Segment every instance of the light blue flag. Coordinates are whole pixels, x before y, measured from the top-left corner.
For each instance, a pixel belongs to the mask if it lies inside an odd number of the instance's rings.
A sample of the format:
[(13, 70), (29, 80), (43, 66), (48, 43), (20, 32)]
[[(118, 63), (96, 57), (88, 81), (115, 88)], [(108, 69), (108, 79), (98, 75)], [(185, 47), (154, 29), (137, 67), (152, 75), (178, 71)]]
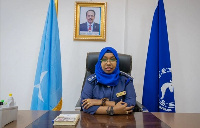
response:
[(149, 43), (147, 58), (146, 63), (145, 76), (144, 80), (143, 95), (142, 104), (151, 112), (175, 112), (174, 88), (172, 85), (172, 72), (171, 67), (170, 56), (168, 38), (167, 28), (166, 21), (164, 6), (163, 0), (159, 0), (158, 5), (154, 13)]
[(43, 33), (41, 44), (37, 67), (35, 79), (33, 93), (32, 97), (31, 110), (60, 110), (62, 106), (62, 81), (61, 62), (60, 45), (58, 24), (56, 12), (55, 5), (53, 0), (50, 0), (50, 2)]

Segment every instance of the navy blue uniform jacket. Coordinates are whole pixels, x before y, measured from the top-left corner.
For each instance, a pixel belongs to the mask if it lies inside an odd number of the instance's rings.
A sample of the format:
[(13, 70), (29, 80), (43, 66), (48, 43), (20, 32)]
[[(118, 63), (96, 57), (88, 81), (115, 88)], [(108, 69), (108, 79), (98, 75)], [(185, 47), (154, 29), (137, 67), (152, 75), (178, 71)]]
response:
[[(83, 89), (81, 95), (81, 101), (85, 99), (96, 99), (109, 98), (109, 101), (113, 101), (118, 102), (122, 100), (122, 101), (127, 103), (129, 107), (130, 106), (135, 106), (136, 102), (136, 95), (135, 90), (133, 84), (133, 78), (127, 74), (123, 72), (120, 72), (120, 76), (118, 85), (113, 87), (103, 85), (97, 81), (96, 76), (97, 75), (93, 74), (87, 78)], [(83, 109), (83, 111), (92, 114), (94, 114), (100, 106), (93, 106), (87, 109)], [(123, 91), (126, 91), (126, 95), (118, 97), (117, 98), (116, 94)]]

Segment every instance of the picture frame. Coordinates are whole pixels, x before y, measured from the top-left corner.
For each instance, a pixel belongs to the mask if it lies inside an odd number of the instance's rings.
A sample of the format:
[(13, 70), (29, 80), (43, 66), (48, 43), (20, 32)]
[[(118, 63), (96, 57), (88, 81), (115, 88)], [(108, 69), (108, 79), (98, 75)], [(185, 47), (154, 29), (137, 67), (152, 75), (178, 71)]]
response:
[(107, 2), (87, 2), (77, 1), (75, 2), (74, 21), (74, 40), (89, 41), (106, 41), (106, 24), (107, 6)]

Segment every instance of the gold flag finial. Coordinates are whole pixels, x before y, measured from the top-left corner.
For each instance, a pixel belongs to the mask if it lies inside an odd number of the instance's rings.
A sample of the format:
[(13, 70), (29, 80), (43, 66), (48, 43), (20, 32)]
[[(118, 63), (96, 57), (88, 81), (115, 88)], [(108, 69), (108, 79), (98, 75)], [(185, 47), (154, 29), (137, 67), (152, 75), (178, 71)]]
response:
[(56, 13), (58, 17), (58, 0), (55, 0)]

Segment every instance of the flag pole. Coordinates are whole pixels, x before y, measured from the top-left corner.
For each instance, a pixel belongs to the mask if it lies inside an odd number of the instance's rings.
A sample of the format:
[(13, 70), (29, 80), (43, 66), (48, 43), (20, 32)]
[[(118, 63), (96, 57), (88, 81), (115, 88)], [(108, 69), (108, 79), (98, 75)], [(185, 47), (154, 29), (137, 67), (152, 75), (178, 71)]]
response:
[[(60, 111), (62, 107), (62, 96), (59, 102), (56, 107), (51, 110), (55, 111)], [(55, 4), (56, 12), (58, 18), (58, 0), (54, 0)]]
[(57, 17), (58, 17), (58, 0), (55, 0), (55, 4)]

